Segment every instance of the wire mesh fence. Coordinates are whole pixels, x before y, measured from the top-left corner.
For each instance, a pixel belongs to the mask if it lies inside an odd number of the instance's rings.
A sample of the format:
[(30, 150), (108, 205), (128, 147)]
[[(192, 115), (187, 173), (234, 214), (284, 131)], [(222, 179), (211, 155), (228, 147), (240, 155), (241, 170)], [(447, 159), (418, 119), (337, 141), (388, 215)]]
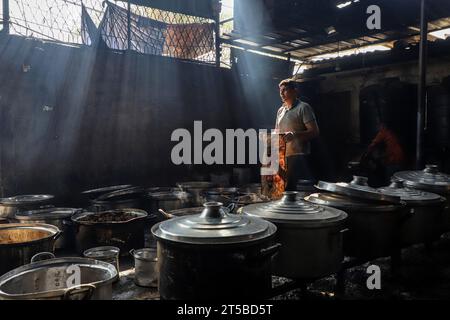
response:
[(215, 44), (216, 38), (214, 20), (177, 13), (131, 4), (126, 1), (82, 0), (9, 0), (10, 22), (10, 33), (17, 35), (71, 44), (98, 46), (116, 50), (131, 50), (146, 54), (151, 54), (215, 64), (216, 58)]

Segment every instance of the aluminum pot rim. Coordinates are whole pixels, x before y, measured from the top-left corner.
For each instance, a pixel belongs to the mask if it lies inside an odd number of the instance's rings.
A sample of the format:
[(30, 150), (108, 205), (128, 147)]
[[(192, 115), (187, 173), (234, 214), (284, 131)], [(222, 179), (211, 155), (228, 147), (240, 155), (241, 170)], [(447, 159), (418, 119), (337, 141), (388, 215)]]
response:
[[(94, 225), (101, 226), (122, 225), (126, 224), (131, 223), (137, 220), (144, 219), (150, 216), (153, 217), (153, 215), (149, 215), (145, 210), (140, 209), (128, 208), (118, 209), (108, 210), (97, 212), (88, 211), (80, 212), (75, 214), (71, 217), (71, 221), (78, 224), (83, 225), (87, 225), (91, 226)], [(125, 221), (115, 221), (105, 222), (85, 221), (79, 221), (79, 219), (86, 216), (98, 214), (106, 212), (113, 212), (115, 211), (131, 211), (138, 214), (137, 216)]]
[(254, 239), (238, 240), (228, 239), (228, 241), (217, 241), (218, 238), (208, 239), (204, 238), (199, 241), (191, 241), (184, 239), (183, 240), (167, 239), (162, 237), (158, 234), (159, 226), (165, 221), (162, 221), (152, 226), (151, 231), (152, 234), (158, 242), (166, 243), (178, 246), (200, 247), (203, 249), (215, 248), (219, 249), (223, 249), (229, 247), (238, 247), (243, 248), (256, 245), (260, 243), (263, 243), (271, 239), (275, 238), (278, 230), (277, 226), (273, 223), (268, 221), (269, 225), (270, 231), (265, 237), (261, 238)]
[(0, 248), (17, 247), (28, 246), (33, 244), (50, 240), (55, 240), (63, 233), (57, 226), (49, 224), (41, 223), (10, 223), (6, 224), (0, 224), (0, 229), (18, 228), (25, 229), (40, 228), (54, 233), (42, 238), (29, 241), (22, 242), (16, 243), (0, 243)]
[[(55, 198), (55, 196), (50, 194), (27, 194), (23, 195), (19, 195), (8, 197), (0, 198), (0, 205), (6, 206), (9, 207), (17, 207), (33, 205), (37, 205), (51, 200)], [(39, 199), (22, 202), (10, 202), (10, 199), (11, 200), (18, 197), (35, 197), (37, 196), (41, 197)]]
[(99, 287), (105, 286), (114, 282), (118, 275), (116, 268), (112, 264), (101, 261), (88, 258), (74, 257), (60, 257), (62, 258), (57, 258), (40, 261), (21, 266), (10, 271), (0, 276), (0, 297), (11, 299), (31, 299), (54, 298), (60, 296), (62, 297), (68, 290), (77, 286), (61, 289), (51, 290), (39, 292), (20, 294), (11, 294), (7, 293), (2, 290), (2, 285), (12, 279), (19, 276), (23, 273), (30, 272), (33, 270), (57, 264), (78, 264), (91, 265), (89, 266), (95, 265), (102, 269), (110, 271), (111, 275), (110, 279), (106, 280), (101, 280), (89, 283), (95, 286), (97, 291)]
[[(15, 219), (22, 221), (29, 221), (58, 220), (68, 220), (72, 216), (77, 213), (81, 212), (83, 209), (79, 208), (59, 207), (55, 207), (53, 208), (44, 208), (33, 210), (28, 210), (19, 212), (14, 215)], [(53, 214), (51, 213), (56, 211), (67, 211), (67, 214)], [(45, 212), (46, 211), (50, 212), (48, 214), (42, 213), (42, 216), (39, 212)]]

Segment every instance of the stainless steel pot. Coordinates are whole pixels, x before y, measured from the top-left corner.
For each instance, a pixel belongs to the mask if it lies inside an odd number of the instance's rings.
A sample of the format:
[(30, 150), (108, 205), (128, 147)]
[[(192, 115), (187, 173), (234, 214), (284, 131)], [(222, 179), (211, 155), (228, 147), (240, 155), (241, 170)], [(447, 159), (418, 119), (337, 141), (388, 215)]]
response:
[(145, 211), (137, 209), (119, 209), (100, 212), (83, 212), (73, 215), (71, 219), (74, 222), (76, 235), (76, 251), (81, 254), (87, 249), (98, 246), (114, 246), (119, 248), (122, 254), (126, 254), (131, 249), (135, 247), (144, 247), (144, 230), (147, 224), (147, 219), (148, 215)]
[(444, 219), (442, 226), (441, 233), (450, 231), (450, 175), (439, 172), (437, 165), (426, 165), (425, 169), (421, 171), (404, 171), (393, 174), (395, 178), (404, 182), (405, 186), (416, 189), (438, 194), (446, 198), (446, 206), (443, 219)]
[(21, 212), (21, 211), (34, 210), (48, 206), (54, 197), (53, 195), (20, 195), (16, 196), (10, 197), (0, 199), (0, 218), (14, 218), (15, 214)]
[(0, 225), (0, 275), (22, 265), (29, 263), (29, 262), (33, 255), (40, 252), (47, 251), (53, 252), (56, 240), (61, 233), (61, 231), (55, 226), (46, 224), (32, 223), (27, 224), (23, 223), (17, 224), (6, 224)]
[(157, 257), (157, 252), (156, 248), (142, 248), (144, 249), (131, 250), (130, 253), (134, 258), (135, 264), (135, 276), (134, 281), (137, 286), (148, 287), (158, 287), (158, 282), (159, 274), (158, 270)]
[(193, 202), (193, 197), (190, 193), (183, 191), (167, 191), (165, 192), (156, 192), (150, 193), (146, 196), (150, 203), (149, 208), (149, 212), (154, 214), (159, 213), (159, 209), (162, 209), (166, 211), (174, 210), (189, 207), (191, 207)]
[(95, 247), (84, 251), (83, 254), (84, 257), (105, 262), (114, 265), (117, 271), (117, 276), (115, 281), (118, 281), (120, 276), (119, 260), (120, 250), (119, 248), (111, 246), (103, 246), (99, 247)]
[(185, 191), (193, 195), (193, 201), (192, 206), (202, 206), (205, 201), (204, 197), (203, 196), (203, 192), (209, 189), (214, 187), (214, 186), (211, 182), (203, 181), (191, 181), (187, 182), (180, 182), (176, 184), (182, 191)]
[[(0, 277), (0, 299), (7, 300), (29, 300), (34, 299), (57, 300), (112, 300), (112, 283), (117, 276), (117, 272), (114, 266), (108, 263), (96, 260), (83, 258), (57, 258), (36, 262), (22, 266), (7, 273)], [(81, 283), (77, 284), (73, 281), (75, 273), (79, 270)]]
[(406, 208), (408, 212), (408, 216), (402, 225), (400, 230), (401, 236), (401, 241), (403, 245), (410, 245), (418, 243), (428, 243), (438, 239), (441, 234), (443, 219), (443, 213), (445, 205), (445, 198), (433, 193), (405, 187), (403, 182), (393, 178), (391, 185), (377, 190), (389, 195), (399, 196), (406, 204)]
[(205, 202), (220, 202), (224, 204), (224, 205), (228, 205), (232, 203), (237, 196), (238, 194), (238, 188), (232, 187), (228, 188), (212, 188), (205, 190), (202, 192), (202, 196)]
[(89, 200), (93, 200), (104, 194), (110, 193), (112, 192), (130, 188), (132, 187), (132, 185), (126, 184), (122, 185), (119, 185), (103, 187), (87, 190), (80, 193)]
[(47, 208), (43, 209), (33, 210), (16, 213), (15, 218), (17, 220), (21, 223), (44, 223), (56, 226), (62, 231), (61, 235), (55, 243), (55, 249), (69, 249), (74, 247), (75, 243), (75, 234), (72, 221), (71, 220), (71, 216), (78, 212), (82, 212), (82, 209), (72, 208)]
[(349, 183), (344, 182), (334, 183), (319, 181), (316, 187), (329, 193), (319, 193), (313, 194), (305, 198), (308, 201), (315, 204), (327, 206), (339, 209), (345, 211), (348, 215), (347, 223), (349, 230), (344, 237), (344, 254), (364, 259), (371, 259), (385, 256), (389, 256), (397, 252), (400, 247), (400, 228), (406, 216), (405, 203), (401, 202), (401, 198), (397, 196), (387, 195), (378, 190), (372, 188), (367, 185), (367, 177), (356, 177)]
[(144, 197), (145, 189), (140, 187), (131, 187), (129, 188), (123, 189), (104, 194), (91, 201), (91, 207), (92, 211), (99, 212), (110, 210), (123, 209), (130, 208), (141, 209), (145, 209)]
[(244, 214), (262, 218), (274, 223), (277, 227), (276, 241), (282, 245), (278, 254), (274, 257), (272, 266), (273, 274), (289, 278), (300, 279), (313, 279), (322, 277), (339, 271), (343, 258), (343, 235), (347, 214), (343, 211), (328, 207), (313, 205), (298, 199), (298, 192), (285, 192), (282, 200), (245, 206), (242, 210)]
[(277, 227), (271, 223), (258, 218), (240, 215), (231, 215), (221, 208), (222, 203), (206, 203), (204, 209), (201, 214), (191, 215), (170, 219), (153, 226), (152, 232), (158, 243), (159, 292), (162, 299), (213, 300), (236, 298), (265, 298), (271, 288), (271, 257), (277, 252), (279, 245), (274, 245), (273, 240)]

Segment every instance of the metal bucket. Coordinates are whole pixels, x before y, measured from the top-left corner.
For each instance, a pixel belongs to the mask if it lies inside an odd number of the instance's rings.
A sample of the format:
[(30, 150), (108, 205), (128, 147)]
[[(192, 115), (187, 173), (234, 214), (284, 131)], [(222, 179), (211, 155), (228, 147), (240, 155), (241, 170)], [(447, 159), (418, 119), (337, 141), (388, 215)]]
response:
[(156, 248), (145, 248), (141, 249), (135, 250), (134, 249), (129, 252), (134, 257), (135, 261), (135, 277), (134, 281), (137, 286), (146, 287), (158, 287), (158, 283), (159, 273), (157, 261), (157, 252)]
[(101, 246), (99, 247), (95, 247), (84, 251), (84, 257), (92, 259), (101, 261), (112, 264), (116, 268), (118, 276), (114, 281), (118, 281), (120, 276), (119, 275), (120, 270), (119, 265), (119, 258), (120, 250), (118, 247), (110, 246)]

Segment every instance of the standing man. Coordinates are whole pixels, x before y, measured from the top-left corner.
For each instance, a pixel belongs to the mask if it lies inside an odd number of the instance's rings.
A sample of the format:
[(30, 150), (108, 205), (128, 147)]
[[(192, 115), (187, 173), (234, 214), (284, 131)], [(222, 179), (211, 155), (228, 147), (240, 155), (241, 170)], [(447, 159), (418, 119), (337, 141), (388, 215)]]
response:
[(319, 130), (314, 113), (310, 105), (304, 102), (299, 99), (295, 81), (291, 79), (287, 79), (280, 82), (279, 87), (281, 100), (283, 104), (279, 109), (277, 113), (276, 124), (275, 128), (279, 133), (284, 134), (284, 140), (286, 143), (287, 178), (286, 191), (295, 191), (298, 180), (302, 179), (307, 180), (313, 180), (314, 178), (309, 161), (309, 157), (311, 150), (310, 141), (319, 135)]

